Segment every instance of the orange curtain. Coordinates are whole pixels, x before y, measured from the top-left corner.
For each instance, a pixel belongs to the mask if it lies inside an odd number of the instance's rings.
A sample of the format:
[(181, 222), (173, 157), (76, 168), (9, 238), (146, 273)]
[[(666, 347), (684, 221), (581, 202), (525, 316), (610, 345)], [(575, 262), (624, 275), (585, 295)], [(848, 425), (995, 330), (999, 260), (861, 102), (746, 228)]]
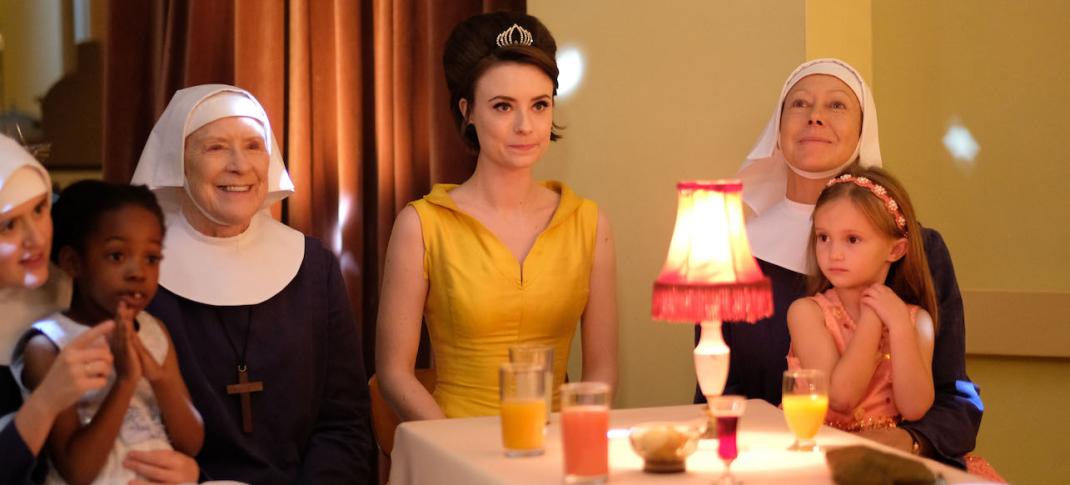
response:
[[(105, 109), (105, 177), (114, 181), (128, 181), (149, 131), (175, 90), (185, 86), (213, 82), (233, 84), (251, 91), (264, 105), (284, 154), (297, 191), (275, 212), (292, 227), (319, 238), (339, 256), (355, 315), (364, 335), (366, 368), (374, 373), (374, 336), (379, 284), (385, 250), (395, 216), (408, 202), (428, 193), (433, 183), (464, 181), (474, 168), (474, 158), (465, 150), (451, 119), (441, 60), (445, 40), (455, 23), (483, 11), (526, 9), (525, 0), (196, 0), (174, 1), (112, 0), (110, 12), (113, 27), (109, 29)], [(139, 18), (152, 19), (143, 23), (130, 20)], [(421, 359), (426, 365), (426, 345)]]

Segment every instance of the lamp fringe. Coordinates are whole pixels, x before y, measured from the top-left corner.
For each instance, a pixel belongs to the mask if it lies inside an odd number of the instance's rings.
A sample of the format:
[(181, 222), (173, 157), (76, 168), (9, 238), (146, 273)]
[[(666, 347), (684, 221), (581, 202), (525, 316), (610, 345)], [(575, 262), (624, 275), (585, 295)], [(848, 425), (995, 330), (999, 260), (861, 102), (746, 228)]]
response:
[(749, 283), (730, 283), (718, 285), (674, 284), (655, 283), (652, 302), (652, 315), (654, 319), (660, 320), (691, 323), (711, 320), (756, 322), (773, 314), (773, 306), (771, 284), (767, 277), (758, 281)]

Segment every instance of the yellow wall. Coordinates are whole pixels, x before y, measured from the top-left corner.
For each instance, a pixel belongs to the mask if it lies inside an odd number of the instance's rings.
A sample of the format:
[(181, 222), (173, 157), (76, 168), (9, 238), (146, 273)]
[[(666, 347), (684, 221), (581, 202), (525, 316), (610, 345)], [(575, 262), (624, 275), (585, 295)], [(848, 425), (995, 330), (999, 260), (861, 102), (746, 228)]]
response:
[[(1070, 3), (1060, 0), (957, 2), (916, 0), (874, 3), (875, 82), (885, 163), (904, 179), (912, 193), (923, 221), (940, 229), (953, 250), (960, 283), (967, 289), (1070, 292), (1070, 224), (1065, 224), (1070, 208), (1066, 185), (1070, 178), (1070, 156), (1065, 142), (1070, 131), (1070, 57), (1066, 51), (1070, 38), (1066, 25), (1070, 15)], [(981, 148), (973, 164), (952, 160), (940, 141), (953, 119), (958, 119), (976, 138)]]
[(1012, 483), (1029, 484), (1065, 483), (1070, 473), (1070, 445), (1067, 440), (1070, 420), (1067, 416), (1067, 404), (1070, 400), (1070, 361), (1063, 359), (1046, 359), (982, 356), (968, 356), (967, 369), (971, 378), (981, 386), (985, 410), (976, 453), (990, 461), (999, 472)]
[(563, 139), (553, 146), (537, 170), (540, 177), (564, 180), (583, 195), (595, 200), (610, 218), (615, 229), (618, 249), (621, 377), (617, 404), (624, 407), (690, 403), (695, 383), (691, 352), (693, 346), (692, 327), (653, 322), (649, 316), (652, 284), (666, 256), (676, 210), (675, 182), (682, 179), (732, 177), (773, 110), (784, 77), (804, 58), (804, 0), (673, 1), (671, 5), (654, 2), (528, 0), (528, 10), (551, 28), (560, 47), (579, 46), (587, 61), (585, 78), (573, 96), (559, 101), (555, 115), (566, 127)]
[[(1065, 435), (1070, 423), (1065, 410), (1070, 382), (1070, 320), (1065, 310), (1070, 304), (1070, 202), (1065, 185), (1070, 178), (1070, 156), (1065, 141), (1070, 130), (1070, 57), (1065, 48), (1070, 42), (1065, 23), (1070, 17), (1070, 3), (1059, 0), (992, 0), (967, 2), (911, 0), (873, 2), (874, 89), (880, 114), (880, 132), (885, 165), (899, 175), (909, 188), (923, 222), (942, 231), (954, 256), (958, 280), (966, 297), (968, 350), (1012, 356), (994, 357), (975, 355), (967, 358), (970, 377), (981, 386), (986, 408), (977, 451), (1015, 483), (1048, 483), (1070, 475), (1070, 444)], [(952, 158), (940, 141), (953, 120), (969, 129), (981, 147), (973, 163)], [(1021, 355), (1061, 355), (1055, 359), (1026, 358)]]
[(3, 63), (4, 89), (3, 98), (0, 102), (0, 111), (15, 109), (40, 118), (39, 98), (44, 95), (50, 86), (63, 75), (62, 11), (58, 1), (38, 1), (0, 0), (0, 33), (4, 38)]
[(806, 32), (805, 39), (806, 59), (833, 57), (846, 61), (859, 71), (865, 79), (871, 80), (873, 71), (871, 17), (871, 0), (806, 0), (805, 18)]

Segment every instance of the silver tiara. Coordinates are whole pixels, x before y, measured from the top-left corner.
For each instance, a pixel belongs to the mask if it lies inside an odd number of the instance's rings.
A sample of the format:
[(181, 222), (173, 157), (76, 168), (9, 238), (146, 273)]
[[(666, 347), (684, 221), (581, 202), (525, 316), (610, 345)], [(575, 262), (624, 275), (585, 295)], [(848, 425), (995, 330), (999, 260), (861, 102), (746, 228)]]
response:
[[(514, 23), (513, 25), (499, 34), (496, 39), (496, 43), (498, 47), (503, 47), (516, 45), (531, 46), (533, 42), (533, 38), (530, 32), (524, 28)], [(514, 36), (519, 36), (519, 39), (514, 40)]]

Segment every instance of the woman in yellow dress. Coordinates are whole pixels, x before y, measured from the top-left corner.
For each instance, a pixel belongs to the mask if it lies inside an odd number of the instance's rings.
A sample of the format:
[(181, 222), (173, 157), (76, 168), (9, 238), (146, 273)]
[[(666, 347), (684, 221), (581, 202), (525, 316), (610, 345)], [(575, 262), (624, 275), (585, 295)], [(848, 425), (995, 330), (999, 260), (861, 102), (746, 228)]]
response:
[[(376, 367), (385, 399), (403, 421), (498, 414), (498, 366), (508, 360), (508, 347), (517, 344), (545, 344), (554, 347), (554, 390), (564, 381), (569, 348), (578, 323), (581, 329), (583, 375), (572, 378), (617, 384), (617, 329), (614, 244), (608, 219), (591, 200), (580, 197), (559, 181), (537, 182), (531, 170), (557, 135), (553, 122), (554, 97), (557, 87), (556, 44), (540, 20), (520, 13), (499, 12), (472, 17), (457, 26), (447, 42), (443, 59), (451, 100), (450, 108), (466, 142), (478, 155), (474, 174), (461, 185), (437, 184), (429, 195), (406, 206), (398, 215), (387, 251), (377, 332)], [(414, 375), (421, 323), (426, 317), (437, 380), (433, 394), (426, 391)]]

